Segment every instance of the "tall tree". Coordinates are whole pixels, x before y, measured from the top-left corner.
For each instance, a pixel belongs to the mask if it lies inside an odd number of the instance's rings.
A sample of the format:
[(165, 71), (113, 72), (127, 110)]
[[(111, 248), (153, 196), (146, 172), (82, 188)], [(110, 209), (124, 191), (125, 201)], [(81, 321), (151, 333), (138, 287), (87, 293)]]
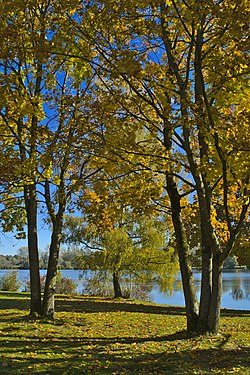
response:
[[(74, 17), (70, 21), (80, 40), (88, 40), (98, 54), (97, 64), (103, 87), (119, 108), (115, 107), (116, 119), (130, 118), (125, 128), (117, 126), (117, 135), (130, 133), (141, 123), (145, 128), (161, 145), (159, 154), (165, 162), (166, 188), (171, 204), (172, 218), (175, 231), (186, 304), (188, 330), (202, 332), (218, 332), (221, 298), (222, 270), (223, 262), (232, 250), (249, 211), (249, 150), (247, 138), (248, 114), (246, 103), (249, 99), (247, 84), (248, 67), (247, 58), (247, 1), (209, 1), (189, 2), (172, 0), (151, 2), (147, 1), (136, 2), (132, 0), (121, 3), (106, 0), (90, 3), (84, 18), (92, 20), (92, 32), (82, 31)], [(190, 261), (190, 248), (183, 220), (186, 198), (198, 208), (202, 261), (202, 280), (200, 306), (197, 301)], [(145, 153), (147, 142), (142, 143), (133, 136), (132, 141), (137, 144), (137, 149), (126, 148), (128, 142), (122, 147), (124, 155)], [(106, 129), (115, 134), (114, 121), (111, 128), (105, 123)]]
[[(89, 109), (91, 100), (89, 88), (93, 79), (91, 71), (87, 66), (76, 67), (73, 59), (62, 57), (64, 49), (71, 48), (71, 45), (65, 45), (68, 40), (63, 26), (68, 12), (74, 11), (74, 0), (69, 4), (45, 0), (34, 2), (26, 1), (12, 5), (12, 1), (6, 1), (2, 10), (1, 19), (3, 30), (1, 65), (1, 134), (1, 140), (6, 156), (9, 152), (9, 161), (18, 161), (8, 175), (13, 176), (10, 184), (6, 183), (6, 170), (2, 167), (1, 174), (5, 176), (3, 196), (5, 205), (13, 198), (16, 204), (9, 212), (9, 217), (4, 210), (3, 220), (6, 230), (15, 225), (22, 230), (17, 218), (17, 211), (24, 208), (26, 217), (31, 287), (31, 313), (54, 316), (54, 287), (59, 253), (63, 216), (73, 193), (77, 191), (77, 184), (81, 181), (83, 185), (88, 174), (92, 174), (88, 166), (88, 161), (95, 147), (99, 147), (96, 122), (91, 122)], [(47, 211), (52, 230), (48, 268), (43, 304), (41, 304), (37, 223), (38, 203), (45, 216)], [(85, 51), (88, 56), (89, 50), (86, 45)], [(53, 53), (52, 49), (56, 50), (57, 54)]]
[(94, 176), (97, 172), (99, 167), (95, 167), (93, 163), (90, 166), (90, 161), (97, 148), (101, 148), (102, 140), (98, 134), (100, 133), (99, 125), (90, 120), (90, 109), (88, 106), (88, 102), (91, 98), (92, 93), (90, 89), (91, 85), (91, 79), (85, 81), (86, 87), (74, 89), (75, 81), (65, 70), (60, 76), (56, 85), (57, 97), (61, 99), (54, 106), (54, 111), (53, 115), (54, 127), (47, 139), (43, 154), (44, 159), (50, 161), (45, 180), (40, 182), (48, 213), (48, 219), (51, 224), (52, 233), (49, 253), (49, 257), (43, 304), (43, 315), (54, 317), (54, 300), (56, 277), (64, 216), (68, 209), (74, 211), (74, 193), (77, 197), (79, 190), (85, 191), (89, 178)]
[(38, 176), (38, 143), (43, 141), (43, 129), (38, 125), (44, 116), (41, 99), (43, 77), (44, 73), (43, 67), (46, 62), (45, 58), (47, 49), (46, 32), (48, 25), (49, 2), (43, 1), (32, 4), (26, 2), (13, 4), (10, 0), (3, 4), (1, 11), (1, 19), (3, 35), (1, 42), (2, 52), (0, 65), (1, 69), (1, 125), (5, 150), (10, 150), (12, 146), (10, 161), (15, 158), (18, 164), (14, 166), (14, 177), (8, 187), (8, 194), (12, 194), (13, 199), (22, 191), (26, 215), (31, 287), (31, 305), (30, 310), (31, 314), (36, 313), (41, 314), (41, 295), (39, 267), (37, 224), (37, 209), (38, 205), (36, 188)]

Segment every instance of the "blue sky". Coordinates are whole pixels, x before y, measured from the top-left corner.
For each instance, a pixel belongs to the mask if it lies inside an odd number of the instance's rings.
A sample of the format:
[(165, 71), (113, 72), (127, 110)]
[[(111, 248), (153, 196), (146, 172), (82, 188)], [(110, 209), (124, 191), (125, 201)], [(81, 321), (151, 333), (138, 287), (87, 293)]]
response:
[[(27, 246), (27, 239), (21, 240), (16, 239), (12, 233), (0, 233), (0, 254), (3, 255), (15, 255), (20, 247)], [(50, 231), (46, 229), (42, 228), (39, 228), (38, 235), (39, 239), (39, 248), (41, 251), (45, 249), (50, 242)]]

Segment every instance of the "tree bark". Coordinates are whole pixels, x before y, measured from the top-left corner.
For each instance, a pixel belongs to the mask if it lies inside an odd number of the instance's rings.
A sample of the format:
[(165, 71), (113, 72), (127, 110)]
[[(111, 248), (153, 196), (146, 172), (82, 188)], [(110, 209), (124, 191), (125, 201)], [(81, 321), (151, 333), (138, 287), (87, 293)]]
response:
[(209, 330), (208, 323), (208, 316), (210, 307), (212, 290), (212, 270), (213, 266), (212, 263), (213, 253), (212, 249), (215, 245), (213, 238), (212, 228), (210, 224), (210, 216), (209, 211), (207, 207), (207, 202), (205, 198), (205, 193), (198, 192), (200, 218), (201, 237), (202, 259), (201, 282), (201, 290), (200, 301), (199, 316), (197, 328), (197, 332), (205, 332)]
[(208, 329), (208, 324), (207, 322), (210, 305), (211, 301), (212, 285), (212, 260), (211, 255), (209, 249), (203, 249), (202, 254), (202, 259), (201, 282), (201, 289), (200, 302), (199, 317), (199, 321), (197, 329), (197, 331), (202, 332), (206, 332)]
[(220, 259), (220, 257), (218, 253), (213, 259), (213, 263), (212, 286), (212, 292), (210, 305), (208, 317), (208, 330), (213, 333), (217, 334), (219, 330), (220, 312), (221, 303), (222, 295), (222, 275), (223, 263)]
[[(54, 299), (55, 293), (57, 269), (62, 234), (63, 222), (63, 218), (65, 211), (67, 203), (67, 199), (69, 199), (70, 195), (66, 194), (65, 183), (65, 174), (69, 165), (70, 159), (70, 147), (67, 147), (62, 161), (60, 175), (60, 184), (57, 191), (58, 199), (58, 208), (57, 213), (55, 208), (57, 205), (52, 200), (52, 196), (50, 192), (50, 184), (48, 180), (45, 181), (45, 198), (48, 211), (52, 224), (52, 233), (51, 240), (47, 273), (44, 293), (42, 315), (53, 319), (55, 310), (55, 303)], [(72, 125), (69, 130), (68, 141), (68, 146), (72, 145), (73, 136), (75, 127)]]
[(120, 285), (119, 280), (118, 272), (114, 272), (113, 275), (113, 280), (114, 294), (114, 298), (121, 298), (123, 297)]
[[(22, 169), (23, 187), (23, 191), (26, 215), (27, 217), (27, 231), (28, 245), (29, 259), (30, 281), (30, 291), (31, 295), (30, 306), (30, 315), (41, 314), (41, 287), (39, 267), (38, 235), (37, 232), (37, 203), (36, 180), (35, 171), (31, 169), (30, 175), (32, 182), (26, 183), (27, 173)], [(24, 127), (21, 117), (18, 121), (18, 139), (21, 162), (25, 165), (27, 160), (27, 156), (23, 131)], [(32, 117), (32, 122), (29, 159), (33, 158), (35, 154), (36, 136), (36, 126), (37, 124)]]
[(55, 306), (55, 294), (56, 282), (57, 270), (59, 254), (61, 238), (62, 224), (62, 217), (57, 223), (53, 229), (49, 253), (49, 258), (46, 279), (44, 293), (42, 311), (42, 316), (52, 319), (54, 318)]
[(41, 287), (40, 283), (39, 260), (38, 244), (37, 227), (37, 212), (36, 189), (35, 185), (24, 186), (25, 205), (27, 214), (27, 230), (29, 258), (30, 282), (30, 291), (31, 295), (30, 308), (30, 314), (33, 315), (37, 314), (40, 315), (41, 313)]
[(175, 183), (171, 174), (167, 173), (166, 175), (167, 187), (167, 191), (170, 199), (172, 212), (172, 217), (175, 233), (178, 253), (180, 265), (180, 269), (182, 278), (182, 282), (185, 300), (187, 321), (187, 330), (190, 332), (196, 331), (197, 327), (198, 311), (198, 301), (196, 295), (196, 291), (192, 269), (189, 259), (189, 248), (184, 227), (182, 220), (181, 214), (180, 197)]
[[(197, 330), (200, 333), (209, 331), (208, 322), (208, 316), (211, 302), (212, 288), (212, 264), (213, 250), (215, 251), (213, 237), (213, 229), (211, 225), (211, 219), (210, 215), (211, 209), (211, 189), (206, 177), (206, 170), (201, 169), (200, 173), (195, 167), (192, 172), (192, 173), (196, 182), (200, 217), (201, 242), (202, 258), (202, 267), (201, 290), (199, 316)], [(207, 120), (204, 105), (203, 93), (204, 85), (204, 81), (202, 71), (202, 58), (203, 36), (203, 24), (204, 20), (202, 16), (201, 21), (201, 25), (197, 31), (195, 49), (194, 71), (195, 83), (194, 89), (195, 95), (196, 112), (195, 117), (198, 130), (198, 134), (200, 161), (204, 159), (208, 159), (209, 155), (207, 141), (205, 136), (206, 132), (209, 128), (209, 123)]]

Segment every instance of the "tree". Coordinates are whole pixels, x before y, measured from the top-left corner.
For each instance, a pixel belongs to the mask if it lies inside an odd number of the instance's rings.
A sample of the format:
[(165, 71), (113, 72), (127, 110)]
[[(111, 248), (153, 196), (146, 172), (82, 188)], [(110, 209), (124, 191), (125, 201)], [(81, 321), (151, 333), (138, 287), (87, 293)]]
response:
[(39, 269), (38, 240), (37, 229), (37, 209), (38, 205), (36, 188), (38, 179), (38, 163), (37, 144), (43, 140), (43, 128), (38, 124), (44, 117), (41, 101), (42, 86), (47, 42), (46, 37), (46, 29), (48, 25), (49, 3), (44, 1), (39, 4), (16, 3), (13, 7), (12, 1), (6, 1), (1, 9), (2, 13), (1, 19), (3, 32), (2, 45), (2, 52), (0, 65), (2, 86), (1, 87), (1, 127), (2, 141), (5, 149), (9, 155), (9, 161), (14, 161), (18, 163), (13, 165), (11, 179), (5, 190), (4, 203), (14, 202), (12, 210), (9, 214), (14, 220), (11, 224), (17, 225), (20, 230), (24, 221), (18, 226), (18, 219), (16, 214), (20, 209), (19, 203), (25, 205), (20, 208), (25, 211), (29, 253), (31, 292), (31, 299), (30, 314), (41, 314), (41, 291)]
[[(186, 304), (188, 331), (207, 332), (218, 332), (221, 297), (222, 271), (223, 262), (231, 252), (249, 211), (249, 143), (247, 139), (249, 90), (247, 86), (248, 65), (246, 29), (247, 19), (247, 2), (227, 1), (212, 2), (158, 1), (153, 3), (146, 1), (135, 2), (131, 0), (119, 4), (112, 1), (102, 1), (90, 3), (85, 18), (93, 19), (94, 33), (80, 32), (79, 25), (72, 17), (71, 22), (78, 32), (79, 39), (88, 40), (99, 55), (99, 71), (105, 91), (116, 104), (113, 109), (116, 114), (117, 126), (112, 121), (112, 129), (105, 122), (105, 128), (119, 138), (140, 124), (163, 146), (158, 146), (158, 154), (165, 162), (166, 188), (170, 201)], [(183, 220), (187, 198), (198, 207), (202, 262), (202, 280), (200, 306), (197, 301), (190, 260), (190, 248)], [(145, 155), (146, 143), (142, 144), (133, 136), (137, 148), (126, 148), (128, 141), (121, 149), (125, 160), (131, 153)], [(130, 119), (125, 130), (119, 127), (120, 118)]]
[[(64, 214), (76, 204), (81, 209), (81, 197), (95, 193), (96, 185), (112, 184), (117, 178), (119, 169), (122, 175), (133, 175), (135, 179), (126, 179), (127, 186), (117, 189), (128, 205), (136, 207), (138, 213), (152, 210), (155, 199), (165, 211), (169, 201), (175, 234), (185, 297), (188, 331), (218, 332), (221, 295), (222, 263), (232, 251), (249, 214), (249, 162), (248, 111), (249, 91), (248, 87), (247, 2), (232, 0), (187, 2), (182, 0), (133, 1), (117, 2), (109, 0), (88, 2), (73, 0), (66, 2), (43, 0), (34, 3), (5, 1), (1, 9), (2, 48), (0, 64), (1, 84), (0, 99), (1, 153), (0, 174), (2, 178), (1, 197), (5, 207), (1, 211), (4, 230), (18, 229), (21, 236), (26, 219), (31, 279), (31, 313), (41, 313), (41, 295), (38, 252), (37, 217), (40, 200), (43, 200), (52, 229), (49, 265), (43, 305), (43, 315), (54, 316), (54, 289)], [(197, 301), (190, 259), (191, 244), (194, 238), (200, 241), (202, 269), (202, 281), (200, 306)], [(197, 236), (189, 236), (190, 227), (184, 221), (190, 215), (197, 214), (198, 226)], [(104, 212), (106, 220), (111, 218), (110, 227), (114, 224), (114, 216)], [(11, 167), (8, 171), (5, 166), (5, 160)]]
[[(68, 13), (74, 9), (74, 2), (63, 4), (44, 0), (33, 3), (26, 1), (12, 5), (11, 1), (5, 2), (2, 12), (3, 34), (3, 51), (0, 68), (2, 85), (1, 90), (0, 111), (1, 141), (8, 161), (17, 161), (9, 173), (4, 168), (0, 168), (4, 183), (2, 195), (5, 206), (2, 217), (4, 228), (10, 231), (15, 225), (21, 232), (26, 223), (29, 254), (31, 293), (31, 312), (53, 317), (55, 285), (60, 245), (63, 216), (71, 200), (72, 194), (76, 192), (81, 181), (83, 190), (88, 175), (94, 173), (88, 166), (90, 155), (97, 146), (99, 125), (89, 120), (91, 99), (90, 88), (94, 77), (87, 64), (79, 68), (74, 65), (73, 59), (69, 60), (61, 56), (65, 48), (66, 34), (63, 26)], [(46, 217), (52, 229), (47, 274), (43, 302), (41, 304), (41, 292), (39, 268), (37, 219), (39, 208)], [(10, 182), (7, 181), (7, 173), (11, 178)], [(90, 52), (86, 45), (86, 56)], [(55, 45), (57, 56), (52, 50)], [(20, 210), (25, 215), (18, 215)], [(69, 44), (65, 49), (73, 47)]]
[(21, 268), (28, 269), (29, 267), (29, 254), (28, 247), (22, 247), (17, 250), (18, 261), (18, 266)]
[(129, 213), (123, 216), (123, 221), (118, 221), (113, 229), (100, 231), (95, 225), (90, 226), (81, 219), (77, 218), (67, 217), (64, 229), (64, 239), (69, 245), (73, 243), (80, 245), (82, 244), (84, 253), (78, 256), (78, 265), (84, 270), (111, 272), (113, 280), (114, 294), (115, 298), (122, 297), (122, 290), (120, 284), (121, 277), (125, 275), (133, 275), (137, 282), (146, 282), (156, 278), (164, 290), (171, 290), (176, 273), (178, 269), (176, 253), (174, 247), (169, 244), (169, 237), (162, 221), (158, 218), (152, 218), (142, 217), (136, 222), (132, 221)]

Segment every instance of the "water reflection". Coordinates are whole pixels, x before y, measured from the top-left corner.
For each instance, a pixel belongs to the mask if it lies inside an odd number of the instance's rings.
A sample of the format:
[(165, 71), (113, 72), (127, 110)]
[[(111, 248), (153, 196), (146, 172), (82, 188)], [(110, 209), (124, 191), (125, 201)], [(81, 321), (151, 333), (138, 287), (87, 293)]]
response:
[[(223, 284), (222, 307), (224, 308), (244, 310), (250, 310), (250, 272), (247, 270), (233, 270), (223, 272)], [(156, 283), (149, 286), (153, 289), (150, 290), (148, 299), (157, 303), (179, 306), (184, 306), (185, 304), (182, 287), (181, 277), (179, 273), (174, 283), (172, 293), (163, 293), (160, 288)], [(84, 280), (79, 278), (82, 271), (76, 270), (62, 270), (62, 276), (71, 279), (78, 284), (78, 292), (82, 293)], [(194, 275), (198, 299), (200, 296), (201, 274), (195, 271)], [(26, 280), (30, 272), (27, 270), (19, 270), (18, 273), (20, 281)], [(0, 277), (6, 272), (9, 270), (0, 270)], [(45, 275), (47, 270), (42, 270), (40, 275)]]
[[(250, 273), (246, 270), (242, 270), (238, 271), (223, 272), (222, 300), (222, 307), (225, 308), (245, 310), (250, 310)], [(180, 278), (180, 274), (174, 284), (172, 295), (166, 293), (162, 293), (158, 285), (154, 285), (154, 286), (150, 295), (152, 301), (157, 303), (174, 305), (179, 306), (184, 306), (184, 302), (185, 303), (183, 294), (182, 285)], [(195, 282), (197, 290), (197, 297), (200, 298), (201, 274), (196, 272), (194, 274)]]
[(229, 294), (232, 295), (232, 298), (238, 300), (244, 299), (245, 297), (244, 298), (244, 294), (243, 290), (239, 289), (233, 289), (231, 293)]

